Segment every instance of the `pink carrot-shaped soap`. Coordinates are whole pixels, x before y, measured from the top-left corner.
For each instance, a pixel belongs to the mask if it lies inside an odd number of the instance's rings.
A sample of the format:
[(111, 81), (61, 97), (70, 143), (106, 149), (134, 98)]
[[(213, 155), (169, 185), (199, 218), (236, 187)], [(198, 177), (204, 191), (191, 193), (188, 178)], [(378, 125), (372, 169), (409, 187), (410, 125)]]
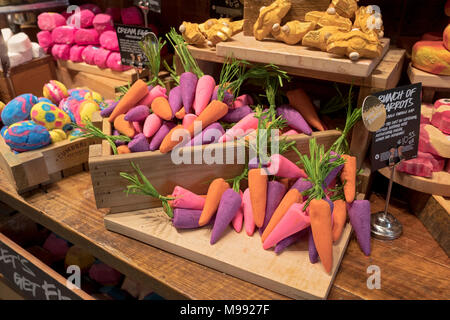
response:
[(274, 175), (279, 177), (290, 178), (308, 178), (304, 170), (300, 169), (296, 164), (289, 160), (285, 157), (279, 154), (273, 154), (270, 158), (269, 167), (268, 165), (267, 170), (270, 175)]
[(177, 86), (170, 90), (169, 94), (169, 98), (168, 100), (173, 113), (174, 114), (179, 111), (182, 107), (183, 104), (181, 92), (181, 87), (179, 86)]
[(361, 249), (365, 255), (369, 256), (371, 252), (371, 227), (370, 223), (371, 217), (371, 213), (370, 202), (367, 200), (355, 200), (350, 204), (348, 204), (348, 215), (350, 219), (350, 222), (355, 231), (356, 236)]
[(243, 211), (243, 205), (242, 201), (243, 195), (242, 191), (240, 191), (241, 201), (241, 205), (237, 213), (233, 219), (232, 222), (233, 227), (235, 230), (235, 231), (239, 233), (242, 229), (244, 216)]
[(287, 136), (292, 135), (299, 134), (299, 132), (293, 129), (292, 129), (290, 130), (289, 130), (282, 134), (281, 136)]
[(310, 226), (310, 219), (308, 215), (303, 210), (304, 203), (294, 203), (289, 209), (272, 231), (263, 243), (263, 248), (268, 249), (272, 247), (285, 238)]
[(132, 124), (134, 128), (137, 133), (143, 133), (143, 123), (139, 121), (133, 121)]
[(202, 210), (206, 199), (180, 186), (176, 186), (173, 191), (172, 195), (175, 199), (170, 202), (174, 208), (182, 208), (189, 209)]
[(244, 223), (245, 230), (247, 234), (247, 235), (252, 236), (254, 232), (255, 228), (255, 224), (253, 218), (253, 214), (250, 196), (250, 192), (248, 188), (244, 191), (244, 193), (242, 199), (243, 203)]
[(209, 103), (211, 101), (211, 97), (215, 87), (215, 81), (213, 77), (209, 75), (203, 75), (198, 81), (196, 85), (195, 98), (193, 105), (194, 110), (196, 115), (199, 115)]
[(266, 208), (264, 221), (263, 226), (259, 229), (260, 235), (264, 231), (272, 216), (274, 212), (278, 206), (286, 192), (286, 187), (281, 183), (277, 181), (273, 180), (268, 182), (267, 189), (267, 193)]
[(236, 98), (232, 105), (232, 108), (239, 108), (243, 106), (249, 106), (253, 105), (253, 100), (251, 96), (247, 94), (244, 94)]
[(153, 137), (153, 136), (160, 128), (162, 124), (162, 119), (157, 116), (157, 115), (153, 113), (146, 117), (143, 127), (143, 132), (146, 137), (149, 138)]
[(166, 99), (167, 99), (166, 90), (167, 92), (166, 88), (164, 88), (159, 85), (158, 85), (154, 87), (149, 91), (148, 103), (150, 103), (147, 105), (151, 105), (151, 104), (155, 98), (159, 97), (163, 97)]
[(219, 142), (225, 142), (230, 141), (237, 137), (240, 137), (244, 135), (252, 130), (257, 129), (258, 125), (258, 119), (254, 117), (255, 113), (250, 113), (252, 114), (249, 114), (243, 118), (231, 128), (227, 130), (223, 136), (219, 139)]
[(241, 196), (237, 192), (230, 188), (225, 191), (222, 196), (217, 210), (216, 217), (212, 231), (210, 242), (210, 244), (216, 243), (222, 235), (225, 230), (229, 225), (237, 213), (241, 205)]
[(198, 78), (194, 73), (190, 72), (185, 72), (180, 75), (180, 82), (181, 94), (184, 108), (185, 108), (186, 113), (190, 113), (194, 101), (196, 88), (198, 80)]
[(182, 122), (183, 127), (187, 129), (195, 120), (198, 116), (194, 114), (190, 113), (191, 114), (186, 114), (183, 119)]

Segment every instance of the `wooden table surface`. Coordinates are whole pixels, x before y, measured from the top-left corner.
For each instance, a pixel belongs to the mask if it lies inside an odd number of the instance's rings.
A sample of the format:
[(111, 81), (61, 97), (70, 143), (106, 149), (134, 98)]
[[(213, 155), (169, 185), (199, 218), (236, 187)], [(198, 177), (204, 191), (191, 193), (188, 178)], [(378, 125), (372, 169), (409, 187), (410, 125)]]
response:
[[(89, 173), (83, 172), (66, 178), (43, 189), (34, 191), (24, 197), (17, 194), (2, 171), (0, 171), (0, 200), (73, 243), (83, 246), (98, 258), (128, 276), (152, 288), (166, 299), (286, 299), (286, 297), (187, 260), (115, 233), (106, 230), (102, 219), (106, 211), (96, 209)], [(391, 242), (372, 240), (372, 253), (370, 257), (363, 256), (354, 237), (351, 240), (329, 295), (329, 299), (448, 299), (450, 295), (450, 267), (449, 258), (434, 240), (417, 218), (400, 207), (392, 205), (390, 210), (404, 226), (403, 237)], [(381, 274), (381, 289), (367, 289), (367, 268), (372, 265), (379, 266)], [(372, 213), (381, 210), (385, 201), (377, 196), (372, 196)]]

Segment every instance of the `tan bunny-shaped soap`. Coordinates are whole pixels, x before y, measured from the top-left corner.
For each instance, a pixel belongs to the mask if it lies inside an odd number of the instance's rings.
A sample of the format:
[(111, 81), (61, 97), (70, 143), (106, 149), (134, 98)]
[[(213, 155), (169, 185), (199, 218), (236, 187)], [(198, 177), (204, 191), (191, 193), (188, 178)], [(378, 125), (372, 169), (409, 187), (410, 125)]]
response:
[(256, 40), (263, 40), (266, 36), (270, 34), (272, 30), (272, 26), (277, 23), (280, 24), (283, 17), (287, 14), (291, 7), (291, 2), (288, 0), (275, 0), (273, 3), (266, 7), (261, 7), (259, 15), (253, 27), (253, 33)]
[(299, 43), (308, 32), (314, 29), (316, 24), (313, 22), (301, 22), (297, 20), (289, 21), (285, 25), (281, 26), (278, 24), (274, 24), (272, 28), (272, 36), (277, 40), (285, 42), (287, 44), (293, 45)]

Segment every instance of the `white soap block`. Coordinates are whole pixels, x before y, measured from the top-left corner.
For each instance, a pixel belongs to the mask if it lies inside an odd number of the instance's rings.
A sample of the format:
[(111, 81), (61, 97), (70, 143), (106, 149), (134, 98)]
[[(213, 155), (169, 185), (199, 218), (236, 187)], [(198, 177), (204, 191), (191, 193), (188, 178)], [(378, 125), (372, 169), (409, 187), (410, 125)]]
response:
[(13, 35), (13, 33), (11, 29), (9, 28), (2, 28), (1, 30), (2, 36), (5, 42), (7, 42)]
[(44, 56), (45, 54), (44, 50), (43, 49), (38, 43), (34, 42), (32, 42), (32, 54), (33, 58), (39, 58)]
[(12, 68), (32, 60), (32, 50), (30, 49), (28, 50), (20, 53), (12, 52), (8, 52), (8, 56), (10, 61), (10, 68)]
[(21, 32), (14, 35), (9, 39), (7, 43), (9, 53), (10, 52), (15, 53), (19, 53), (31, 50), (32, 46), (30, 40), (26, 34), (22, 32)]

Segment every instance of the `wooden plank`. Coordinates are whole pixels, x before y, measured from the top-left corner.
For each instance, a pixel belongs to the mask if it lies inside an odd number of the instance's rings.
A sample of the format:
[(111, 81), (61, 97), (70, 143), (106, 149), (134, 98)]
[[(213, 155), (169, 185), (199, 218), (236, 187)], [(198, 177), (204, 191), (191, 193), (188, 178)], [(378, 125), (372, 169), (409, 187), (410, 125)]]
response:
[[(450, 197), (450, 173), (442, 171), (438, 172), (433, 172), (432, 178), (426, 178), (412, 175), (402, 172), (395, 170), (393, 181), (405, 187), (418, 191), (429, 194), (444, 196)], [(389, 167), (378, 170), (382, 175), (389, 179), (390, 177), (391, 171)]]
[(135, 81), (140, 77), (144, 77), (148, 75), (148, 72), (145, 68), (139, 76), (134, 68), (122, 72), (118, 71), (115, 71), (109, 68), (100, 68), (95, 65), (90, 65), (84, 62), (73, 62), (69, 60), (59, 60), (58, 58), (57, 63), (58, 67), (66, 68), (70, 70), (83, 72), (101, 76), (114, 79), (133, 83)]
[[(137, 164), (153, 185), (161, 194), (170, 194), (175, 186), (179, 185), (199, 194), (206, 194), (209, 182), (218, 177), (228, 179), (239, 175), (243, 170), (245, 161), (244, 157), (248, 157), (248, 151), (243, 147), (238, 147), (237, 143), (230, 142), (223, 145), (213, 144), (180, 149), (180, 154), (186, 155), (190, 162), (183, 161), (182, 165), (174, 163), (172, 153), (163, 154), (158, 151), (153, 151), (127, 154), (113, 155), (105, 153), (100, 157), (89, 157), (89, 166), (94, 188), (95, 199), (98, 208), (111, 208), (114, 212), (138, 210), (145, 208), (160, 207), (160, 200), (131, 194), (127, 196), (124, 192), (128, 182), (119, 176), (120, 172), (134, 173), (130, 163), (133, 162)], [(335, 129), (322, 132), (314, 132), (311, 136), (316, 138), (318, 143), (323, 145), (328, 149), (341, 133)], [(287, 137), (287, 141), (296, 141), (296, 146), (301, 153), (308, 153), (310, 136), (300, 134)], [(298, 161), (298, 157), (292, 150), (284, 154), (288, 158)], [(209, 164), (203, 160), (209, 155), (216, 155), (214, 162)], [(102, 150), (110, 150), (109, 144), (103, 143)], [(231, 163), (226, 159), (231, 156)]]
[(322, 299), (326, 298), (350, 237), (351, 229), (349, 223), (345, 227), (341, 239), (333, 248), (333, 268), (331, 274), (327, 274), (320, 263), (310, 264), (307, 241), (300, 242), (277, 256), (272, 250), (263, 250), (260, 238), (257, 234), (251, 237), (242, 232), (238, 234), (230, 228), (216, 244), (210, 245), (211, 226), (193, 230), (176, 230), (161, 208), (143, 211), (138, 211), (116, 214), (110, 214), (105, 217), (105, 225), (108, 230), (114, 231), (193, 261), (290, 297), (297, 299)]
[[(291, 7), (287, 15), (283, 18), (282, 23), (283, 24), (289, 21), (295, 20), (304, 21), (304, 17), (307, 12), (312, 11), (325, 11), (328, 7), (331, 1), (327, 0), (291, 0)], [(271, 4), (274, 0), (244, 0), (244, 22), (243, 31), (246, 36), (250, 36), (253, 35), (253, 26), (257, 19), (259, 15), (260, 9), (263, 6), (267, 6)]]
[[(80, 299), (87, 300), (94, 300), (91, 296), (87, 294), (81, 289), (68, 287), (66, 279), (15, 243), (0, 233), (0, 246), (2, 255), (9, 255), (14, 258), (22, 263), (17, 264), (13, 260), (3, 259), (0, 263), (0, 268), (4, 277), (29, 299), (64, 300)], [(47, 282), (47, 289), (43, 286)], [(16, 282), (17, 277), (21, 280)]]
[(449, 257), (450, 255), (450, 236), (448, 231), (450, 230), (450, 199), (442, 197), (443, 196), (432, 195), (429, 199), (425, 206), (423, 210), (415, 213), (433, 237), (440, 245), (444, 250)]
[(299, 45), (288, 45), (279, 41), (271, 40), (258, 41), (252, 36), (245, 36), (241, 32), (228, 41), (218, 43), (216, 47), (216, 55), (224, 57), (232, 56), (236, 58), (261, 63), (271, 63), (282, 66), (340, 74), (346, 74), (347, 76), (368, 77), (385, 55), (389, 48), (390, 39), (384, 38), (380, 40), (383, 47), (382, 53), (380, 57), (373, 59), (361, 59), (356, 62), (352, 61), (346, 57), (342, 57), (303, 46)]
[(444, 76), (436, 75), (431, 73), (425, 72), (416, 68), (409, 64), (407, 71), (411, 83), (417, 83), (421, 82), (423, 87), (439, 88), (439, 90), (450, 91), (450, 76)]

